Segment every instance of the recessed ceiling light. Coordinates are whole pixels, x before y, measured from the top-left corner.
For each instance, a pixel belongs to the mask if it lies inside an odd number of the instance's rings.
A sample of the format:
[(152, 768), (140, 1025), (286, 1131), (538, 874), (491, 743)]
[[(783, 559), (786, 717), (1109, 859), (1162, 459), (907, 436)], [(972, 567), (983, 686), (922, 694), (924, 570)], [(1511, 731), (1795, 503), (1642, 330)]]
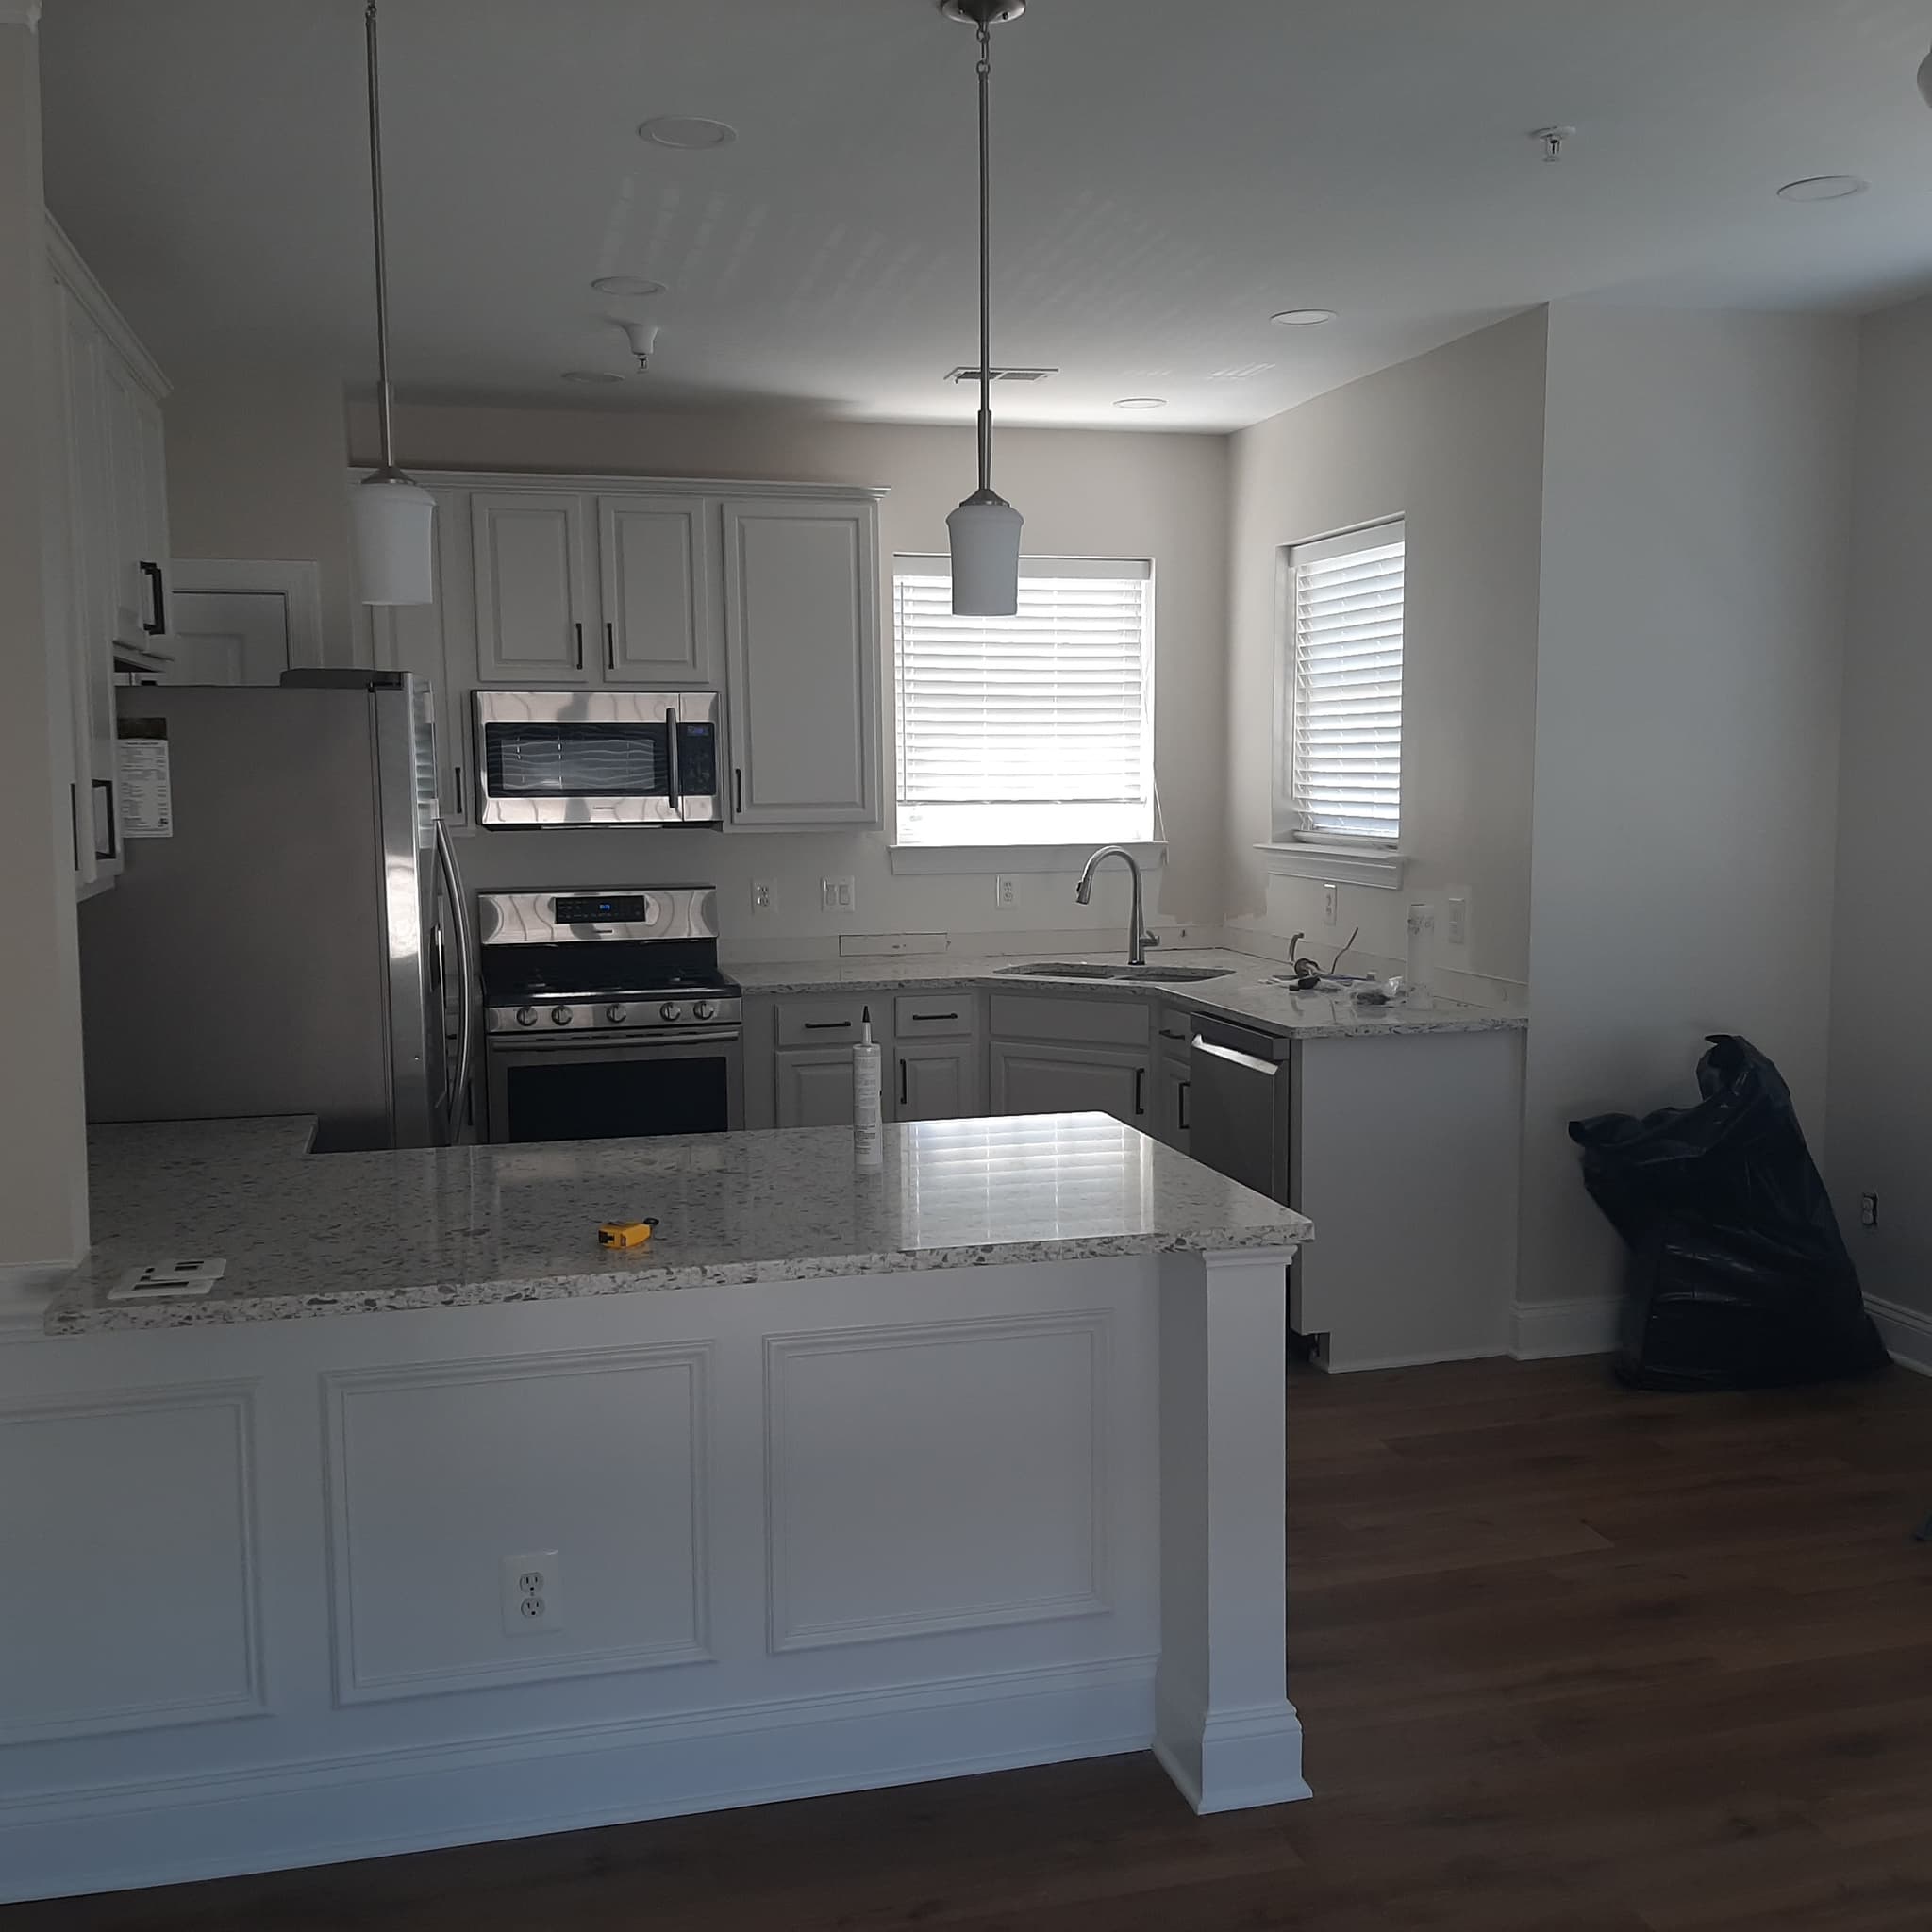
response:
[(1270, 319), (1274, 325), (1287, 328), (1312, 327), (1338, 320), (1337, 311), (1324, 308), (1295, 308), (1275, 313)]
[(1144, 410), (1157, 409), (1168, 406), (1165, 398), (1136, 397), (1118, 400), (1114, 406), (1118, 408), (1135, 410)]
[(596, 278), (591, 285), (595, 291), (613, 296), (646, 297), (665, 292), (665, 284), (643, 277), (625, 275), (611, 275)]
[(614, 384), (623, 381), (622, 375), (608, 372), (575, 370), (563, 372), (560, 379), (569, 382), (586, 384)]
[(737, 130), (724, 122), (703, 118), (674, 116), (657, 116), (643, 122), (637, 130), (641, 138), (663, 146), (682, 150), (706, 150), (729, 144), (737, 140)]
[(1789, 182), (1777, 190), (1778, 197), (1789, 202), (1805, 203), (1822, 203), (1850, 198), (1867, 191), (1869, 183), (1858, 177), (1847, 175), (1824, 175)]

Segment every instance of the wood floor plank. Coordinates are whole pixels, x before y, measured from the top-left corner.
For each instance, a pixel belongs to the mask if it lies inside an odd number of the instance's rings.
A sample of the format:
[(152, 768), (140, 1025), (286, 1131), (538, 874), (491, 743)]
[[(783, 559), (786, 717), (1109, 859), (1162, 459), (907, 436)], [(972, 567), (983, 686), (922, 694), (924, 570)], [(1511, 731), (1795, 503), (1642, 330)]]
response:
[(1908, 1533), (1932, 1502), (1932, 1384), (1904, 1374), (1840, 1389), (1703, 1397), (1629, 1391), (1588, 1362), (1473, 1364), (1330, 1379), (1297, 1371), (1291, 1389), (1290, 1665), (1316, 1799), (1275, 1810), (1194, 1820), (1149, 1758), (1136, 1757), (194, 1887), (0, 1909), (4, 1932), (1932, 1932), (1932, 1552)]

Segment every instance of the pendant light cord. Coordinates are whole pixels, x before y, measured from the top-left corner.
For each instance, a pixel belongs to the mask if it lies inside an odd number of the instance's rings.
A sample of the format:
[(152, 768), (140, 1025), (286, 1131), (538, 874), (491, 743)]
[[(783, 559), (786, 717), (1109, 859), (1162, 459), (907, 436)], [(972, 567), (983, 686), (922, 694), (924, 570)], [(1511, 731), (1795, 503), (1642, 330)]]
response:
[(990, 58), (991, 37), (988, 14), (983, 10), (978, 25), (979, 58), (978, 64), (980, 237), (981, 355), (978, 431), (979, 491), (982, 497), (991, 493), (991, 289)]
[(377, 11), (376, 0), (368, 0), (365, 17), (367, 61), (369, 133), (379, 373), (379, 412), (381, 457), (380, 478), (387, 481), (396, 476), (393, 457), (392, 394), (390, 360), (387, 257), (380, 125)]

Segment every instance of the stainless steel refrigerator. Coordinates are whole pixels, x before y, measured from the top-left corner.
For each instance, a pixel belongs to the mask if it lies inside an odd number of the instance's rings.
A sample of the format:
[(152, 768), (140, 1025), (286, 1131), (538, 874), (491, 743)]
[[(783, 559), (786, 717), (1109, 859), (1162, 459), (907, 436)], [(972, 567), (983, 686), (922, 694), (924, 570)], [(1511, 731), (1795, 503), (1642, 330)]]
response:
[(172, 800), (172, 835), (136, 839), (116, 887), (79, 908), (88, 1112), (97, 1123), (316, 1113), (322, 1150), (440, 1144), (461, 1138), (475, 1005), (468, 913), (447, 834), (438, 818), (433, 728), (427, 688), (403, 673), (292, 672), (279, 688), (133, 687), (116, 692), (123, 737), (166, 740)]

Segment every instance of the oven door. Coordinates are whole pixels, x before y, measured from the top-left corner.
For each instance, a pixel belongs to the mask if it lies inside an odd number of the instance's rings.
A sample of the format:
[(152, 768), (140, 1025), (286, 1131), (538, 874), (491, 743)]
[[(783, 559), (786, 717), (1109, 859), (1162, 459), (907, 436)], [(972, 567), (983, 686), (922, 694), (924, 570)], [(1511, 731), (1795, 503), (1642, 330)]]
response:
[(716, 692), (480, 691), (474, 694), (478, 822), (498, 826), (639, 825), (718, 823), (721, 817), (718, 733), (719, 698)]
[(739, 1130), (743, 1124), (742, 1066), (740, 1028), (695, 1029), (668, 1040), (491, 1038), (487, 1047), (489, 1139), (494, 1143), (656, 1137)]

